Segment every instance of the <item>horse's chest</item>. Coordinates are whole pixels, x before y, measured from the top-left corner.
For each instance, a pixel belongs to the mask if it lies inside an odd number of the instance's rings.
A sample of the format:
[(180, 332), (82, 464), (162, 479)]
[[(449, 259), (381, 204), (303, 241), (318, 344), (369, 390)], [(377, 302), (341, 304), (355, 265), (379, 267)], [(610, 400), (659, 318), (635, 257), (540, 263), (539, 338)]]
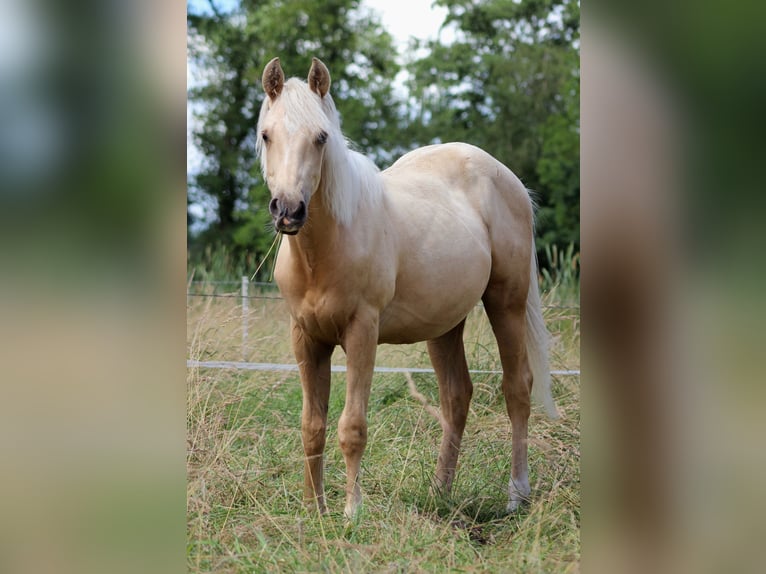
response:
[(300, 299), (290, 302), (291, 312), (295, 321), (302, 330), (314, 338), (328, 343), (337, 344), (341, 343), (344, 332), (354, 313), (354, 306), (350, 301), (345, 301), (338, 297), (327, 295), (316, 297), (306, 295)]

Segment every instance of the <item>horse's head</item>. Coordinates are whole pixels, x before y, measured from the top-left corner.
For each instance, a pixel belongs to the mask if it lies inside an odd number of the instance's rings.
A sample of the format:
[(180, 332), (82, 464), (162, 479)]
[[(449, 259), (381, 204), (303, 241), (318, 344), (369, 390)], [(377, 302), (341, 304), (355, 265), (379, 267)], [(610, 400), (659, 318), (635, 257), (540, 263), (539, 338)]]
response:
[(308, 86), (293, 78), (287, 82), (277, 57), (266, 65), (263, 73), (262, 82), (267, 97), (263, 105), (258, 123), (257, 148), (260, 153), (264, 176), (271, 193), (269, 209), (277, 231), (287, 234), (296, 234), (307, 220), (309, 202), (320, 184), (323, 160), (328, 139), (333, 131), (326, 109), (335, 109), (328, 94), (331, 81), (329, 71), (321, 61), (314, 57), (308, 77)]

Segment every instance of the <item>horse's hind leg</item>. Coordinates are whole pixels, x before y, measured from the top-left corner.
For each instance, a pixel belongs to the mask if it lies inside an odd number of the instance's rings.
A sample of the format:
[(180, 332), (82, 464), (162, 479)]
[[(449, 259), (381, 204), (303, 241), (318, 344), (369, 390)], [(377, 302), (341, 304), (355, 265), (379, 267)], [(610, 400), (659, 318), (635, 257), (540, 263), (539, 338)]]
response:
[(532, 383), (532, 376), (527, 359), (525, 343), (526, 329), (526, 297), (517, 296), (520, 290), (508, 288), (502, 284), (489, 286), (482, 299), (497, 341), (503, 370), (502, 386), (507, 410), (512, 426), (512, 467), (509, 485), (509, 499), (508, 510), (512, 511), (529, 498), (530, 490), (527, 455), (528, 421), (530, 413), (530, 398)]
[(444, 493), (449, 493), (454, 478), (459, 451), (473, 389), (466, 361), (462, 337), (465, 319), (459, 325), (440, 337), (427, 342), (428, 351), (438, 379), (443, 432), (435, 478), (435, 488)]

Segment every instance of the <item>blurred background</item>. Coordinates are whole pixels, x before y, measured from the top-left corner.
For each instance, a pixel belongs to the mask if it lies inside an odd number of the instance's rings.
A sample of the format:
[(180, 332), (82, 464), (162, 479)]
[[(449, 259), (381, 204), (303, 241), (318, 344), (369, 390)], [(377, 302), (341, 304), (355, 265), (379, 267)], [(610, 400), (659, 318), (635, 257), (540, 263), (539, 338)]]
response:
[(185, 272), (185, 3), (22, 0), (0, 1), (0, 389), (0, 458), (0, 572), (164, 572), (183, 567), (185, 488), (184, 280)]

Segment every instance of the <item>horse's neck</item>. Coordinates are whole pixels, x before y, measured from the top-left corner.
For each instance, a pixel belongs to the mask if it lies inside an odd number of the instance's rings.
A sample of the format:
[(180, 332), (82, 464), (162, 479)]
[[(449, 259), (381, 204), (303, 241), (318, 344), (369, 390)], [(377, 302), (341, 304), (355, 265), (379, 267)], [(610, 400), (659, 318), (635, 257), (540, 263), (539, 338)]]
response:
[[(352, 202), (353, 198), (345, 196), (350, 191), (331, 188), (332, 182), (328, 181), (323, 174), (317, 190), (309, 201), (308, 221), (297, 235), (290, 237), (291, 248), (296, 250), (296, 254), (310, 270), (316, 270), (318, 261), (325, 265), (330, 261), (337, 261), (343, 250), (348, 248), (348, 243), (359, 243), (362, 239), (355, 227), (355, 221), (363, 217), (373, 203), (369, 204), (360, 198)], [(342, 221), (337, 219), (338, 214), (331, 208), (331, 195), (341, 193), (341, 201), (353, 204), (351, 221)], [(368, 174), (359, 174), (359, 181), (354, 182), (353, 193), (361, 194), (368, 193), (364, 187), (368, 182), (363, 182), (362, 177), (381, 177), (377, 172)], [(344, 150), (349, 156), (342, 159), (349, 162), (348, 170), (352, 168), (353, 162), (358, 160), (350, 151)], [(343, 185), (350, 185), (345, 180)]]
[(307, 222), (297, 235), (289, 236), (291, 249), (302, 265), (306, 267), (306, 271), (314, 274), (318, 272), (319, 262), (332, 260), (331, 254), (337, 249), (339, 232), (339, 225), (335, 220), (327, 204), (327, 191), (322, 183), (310, 201)]

